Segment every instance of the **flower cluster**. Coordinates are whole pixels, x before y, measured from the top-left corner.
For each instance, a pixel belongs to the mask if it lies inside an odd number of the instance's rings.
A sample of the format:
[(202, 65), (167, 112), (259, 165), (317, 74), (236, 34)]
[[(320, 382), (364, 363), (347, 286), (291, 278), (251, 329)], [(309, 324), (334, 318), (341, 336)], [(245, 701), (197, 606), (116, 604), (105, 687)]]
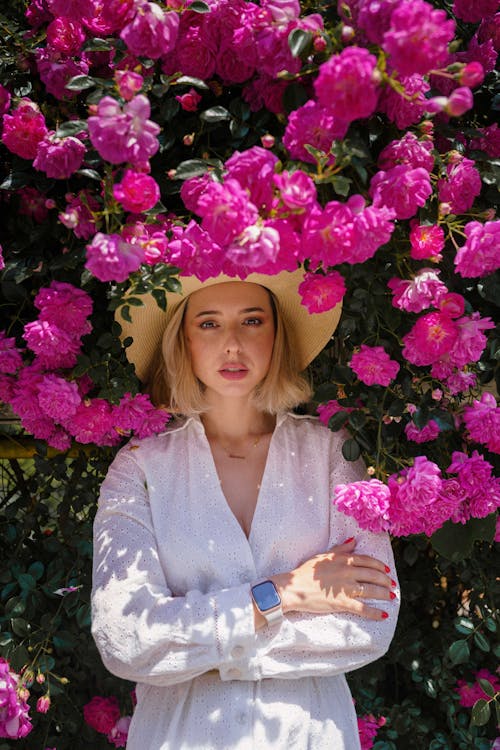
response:
[(125, 747), (127, 739), (131, 718), (130, 716), (121, 716), (118, 700), (115, 696), (108, 697), (94, 696), (89, 703), (85, 704), (83, 708), (83, 713), (86, 723), (96, 731), (101, 734), (106, 735), (108, 741), (115, 747)]
[(379, 729), (385, 725), (386, 721), (385, 717), (376, 718), (371, 713), (357, 718), (358, 729), (361, 747), (361, 750), (371, 750)]
[(19, 739), (24, 737), (30, 732), (32, 727), (29, 715), (29, 708), (27, 701), (29, 694), (26, 688), (22, 687), (21, 681), (19, 675), (12, 671), (9, 664), (5, 659), (0, 657), (0, 737), (11, 739)]
[(483, 699), (488, 700), (489, 696), (484, 691), (479, 682), (480, 678), (490, 683), (494, 691), (498, 693), (500, 690), (500, 681), (498, 677), (486, 669), (479, 669), (474, 675), (475, 680), (472, 684), (464, 680), (458, 680), (457, 685), (455, 689), (460, 697), (460, 705), (468, 708), (473, 706), (478, 700)]

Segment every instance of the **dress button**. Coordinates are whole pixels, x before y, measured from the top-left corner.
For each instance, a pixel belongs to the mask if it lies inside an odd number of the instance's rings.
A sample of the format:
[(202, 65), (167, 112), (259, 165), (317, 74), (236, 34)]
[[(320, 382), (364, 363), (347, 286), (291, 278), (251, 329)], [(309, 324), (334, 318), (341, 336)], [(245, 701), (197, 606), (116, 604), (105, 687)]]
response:
[(240, 712), (237, 717), (237, 721), (241, 724), (242, 724), (246, 723), (247, 717), (245, 713), (244, 712)]
[(235, 668), (231, 668), (227, 670), (227, 675), (229, 679), (237, 679), (241, 676), (241, 672), (239, 669)]
[(231, 656), (236, 659), (236, 658), (240, 658), (244, 654), (245, 650), (243, 646), (239, 645), (236, 645), (231, 651)]
[(244, 572), (239, 574), (239, 581), (242, 583), (246, 583), (249, 579), (248, 575)]

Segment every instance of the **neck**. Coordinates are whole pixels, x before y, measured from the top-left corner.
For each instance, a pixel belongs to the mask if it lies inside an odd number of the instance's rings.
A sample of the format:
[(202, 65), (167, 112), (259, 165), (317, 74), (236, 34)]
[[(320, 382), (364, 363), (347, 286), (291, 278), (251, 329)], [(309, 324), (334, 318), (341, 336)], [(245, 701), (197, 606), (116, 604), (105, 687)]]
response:
[(235, 406), (233, 401), (219, 403), (209, 411), (200, 416), (208, 437), (232, 441), (240, 441), (251, 436), (256, 437), (273, 431), (275, 424), (275, 417), (267, 413), (258, 411), (246, 401)]

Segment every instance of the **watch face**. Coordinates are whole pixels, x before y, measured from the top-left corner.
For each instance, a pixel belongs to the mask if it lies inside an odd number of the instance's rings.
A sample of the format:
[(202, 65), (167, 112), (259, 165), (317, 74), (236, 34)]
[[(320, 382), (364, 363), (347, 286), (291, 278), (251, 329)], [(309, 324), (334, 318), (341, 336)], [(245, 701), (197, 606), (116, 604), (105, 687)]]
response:
[(259, 609), (263, 612), (273, 609), (281, 604), (281, 600), (274, 584), (270, 581), (266, 581), (255, 585), (252, 589), (253, 595)]

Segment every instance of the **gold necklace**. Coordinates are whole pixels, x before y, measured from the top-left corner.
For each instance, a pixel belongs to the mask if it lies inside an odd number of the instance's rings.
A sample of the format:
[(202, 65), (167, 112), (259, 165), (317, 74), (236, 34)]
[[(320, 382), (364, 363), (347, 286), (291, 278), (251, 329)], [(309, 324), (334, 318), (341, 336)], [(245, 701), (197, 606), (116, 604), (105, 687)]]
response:
[[(249, 457), (248, 456), (249, 454), (245, 455), (241, 455), (231, 452), (230, 449), (229, 449), (224, 446), (222, 446), (228, 457), (232, 459), (237, 459), (244, 460)], [(262, 436), (257, 436), (257, 437), (252, 444), (252, 448), (254, 448), (258, 445), (260, 441)]]

